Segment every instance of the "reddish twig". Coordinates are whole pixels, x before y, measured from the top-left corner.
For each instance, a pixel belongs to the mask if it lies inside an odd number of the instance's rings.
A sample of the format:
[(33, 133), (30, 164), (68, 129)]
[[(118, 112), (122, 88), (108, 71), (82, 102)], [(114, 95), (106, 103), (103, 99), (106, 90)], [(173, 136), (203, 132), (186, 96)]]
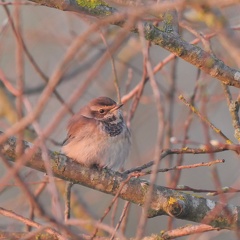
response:
[[(163, 151), (160, 156), (161, 159), (165, 158), (167, 155), (174, 154), (204, 154), (214, 152), (220, 152), (230, 150), (234, 151), (238, 154), (240, 154), (240, 145), (236, 145), (232, 144), (233, 145), (224, 144), (220, 144), (216, 146), (210, 145), (206, 145), (201, 148), (190, 148), (186, 147), (182, 149), (168, 149)], [(125, 171), (124, 174), (128, 174), (134, 172), (139, 172), (143, 170), (144, 169), (151, 167), (154, 163), (154, 161), (151, 161), (147, 163), (135, 168), (130, 169)]]
[[(196, 163), (196, 164), (180, 166), (176, 166), (168, 168), (160, 169), (157, 170), (158, 173), (162, 172), (166, 172), (174, 170), (180, 170), (194, 168), (207, 166), (209, 167), (216, 164), (220, 163), (224, 163), (226, 161), (222, 159), (218, 159), (213, 161), (208, 162)], [(141, 172), (140, 175), (141, 176), (152, 174), (152, 172), (150, 169), (149, 171)]]
[[(117, 192), (112, 201), (108, 207), (105, 211), (103, 215), (99, 220), (98, 223), (102, 223), (102, 222), (107, 215), (110, 211), (113, 205), (118, 198), (124, 186), (129, 182), (131, 178), (137, 176), (134, 173), (133, 174), (128, 176), (127, 179), (122, 182)], [(98, 231), (98, 227), (97, 226), (91, 238), (91, 239), (95, 239), (94, 238), (96, 235)]]

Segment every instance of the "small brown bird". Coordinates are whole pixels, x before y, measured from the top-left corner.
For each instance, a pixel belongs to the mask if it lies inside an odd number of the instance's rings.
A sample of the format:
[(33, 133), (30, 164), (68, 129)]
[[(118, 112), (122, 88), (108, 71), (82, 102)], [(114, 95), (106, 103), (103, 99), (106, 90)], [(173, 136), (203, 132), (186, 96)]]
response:
[(63, 144), (62, 151), (69, 157), (77, 161), (78, 162), (90, 167), (95, 165), (102, 168), (108, 168), (116, 171), (122, 168), (126, 159), (128, 157), (131, 144), (130, 132), (124, 121), (121, 110), (122, 104), (118, 104), (110, 98), (106, 97), (99, 97), (92, 100), (70, 119), (68, 126), (68, 134), (66, 139)]

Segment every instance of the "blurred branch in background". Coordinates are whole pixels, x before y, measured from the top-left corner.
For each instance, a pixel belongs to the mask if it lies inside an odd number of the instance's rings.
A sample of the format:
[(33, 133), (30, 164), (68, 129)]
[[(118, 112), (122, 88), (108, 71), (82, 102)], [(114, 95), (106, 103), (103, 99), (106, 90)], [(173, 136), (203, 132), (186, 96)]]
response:
[(16, 110), (15, 109), (12, 102), (11, 101), (9, 95), (8, 97), (8, 93), (5, 88), (3, 84), (0, 84), (0, 118), (5, 118), (8, 122), (12, 124), (16, 122), (17, 118)]
[[(0, 1), (0, 162), (0, 225), (6, 238), (17, 236), (28, 240), (43, 232), (54, 235), (57, 239), (97, 239), (101, 236), (107, 239), (144, 239), (144, 234), (150, 239), (168, 239), (202, 233), (201, 237), (212, 238), (216, 236), (233, 239), (232, 234), (239, 240), (239, 209), (238, 194), (240, 190), (239, 177), (240, 162), (239, 129), (240, 80), (239, 57), (240, 3), (236, 0), (189, 1), (183, 0), (160, 1), (142, 0), (76, 0), (66, 1), (52, 0), (22, 1)], [(123, 111), (133, 135), (133, 152), (124, 173), (116, 173), (106, 169), (85, 168), (58, 152), (61, 145), (50, 145), (64, 140), (66, 122), (70, 115), (78, 111), (79, 107), (94, 97), (103, 95), (124, 103)], [(71, 205), (71, 217), (64, 220), (63, 193), (65, 184), (70, 181), (74, 183)], [(185, 223), (176, 219), (185, 220), (200, 224), (178, 228)], [(16, 150), (16, 141), (24, 149)], [(167, 218), (153, 218), (165, 214)], [(186, 193), (190, 191), (203, 195)], [(226, 228), (232, 231), (218, 231)], [(147, 216), (155, 219), (148, 221)], [(48, 175), (43, 177), (40, 171)]]

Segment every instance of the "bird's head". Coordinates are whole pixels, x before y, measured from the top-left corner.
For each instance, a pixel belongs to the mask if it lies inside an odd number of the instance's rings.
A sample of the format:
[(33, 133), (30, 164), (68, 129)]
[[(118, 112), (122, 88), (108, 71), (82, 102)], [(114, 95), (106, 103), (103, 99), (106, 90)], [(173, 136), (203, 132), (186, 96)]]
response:
[(82, 108), (81, 113), (81, 115), (88, 118), (92, 118), (97, 120), (100, 121), (115, 122), (122, 121), (122, 113), (120, 109), (123, 105), (124, 104), (118, 104), (113, 100), (111, 98), (105, 97), (98, 97), (89, 102), (86, 106)]

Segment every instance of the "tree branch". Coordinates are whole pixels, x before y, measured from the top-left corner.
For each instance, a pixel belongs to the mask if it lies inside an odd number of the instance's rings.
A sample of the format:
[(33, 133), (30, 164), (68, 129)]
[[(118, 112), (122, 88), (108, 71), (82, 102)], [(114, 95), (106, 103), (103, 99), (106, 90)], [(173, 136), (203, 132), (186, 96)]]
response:
[[(161, 215), (167, 215), (182, 219), (200, 223), (204, 220), (207, 220), (206, 224), (219, 228), (231, 229), (235, 229), (240, 226), (239, 218), (240, 216), (239, 207), (231, 205), (225, 205), (211, 200), (177, 191), (161, 186), (154, 185), (153, 190), (153, 196), (148, 213), (148, 217), (153, 217)], [(61, 154), (56, 152), (49, 151), (48, 153), (53, 174), (56, 177), (100, 191), (108, 194), (115, 195), (121, 186), (121, 183), (127, 179), (129, 175), (114, 172), (107, 169), (100, 170), (92, 168), (90, 169), (83, 166)], [(123, 188), (119, 195), (120, 198), (129, 201), (138, 205), (143, 206), (149, 186), (149, 182), (136, 178), (132, 178)], [(3, 156), (10, 161), (16, 161), (16, 143), (17, 139), (14, 137), (10, 137), (7, 141), (0, 146), (0, 151)], [(39, 149), (29, 160), (25, 165), (39, 171), (46, 172), (42, 158), (42, 154)], [(31, 143), (24, 141), (23, 142), (24, 153), (28, 151), (33, 147)], [(5, 133), (0, 132), (0, 136)]]
[[(230, 67), (225, 64), (213, 54), (203, 50), (199, 47), (191, 44), (184, 40), (175, 32), (164, 31), (156, 27), (150, 22), (144, 22), (144, 34), (146, 39), (173, 53), (177, 56), (183, 59), (189, 63), (202, 70), (214, 78), (219, 79), (223, 84), (240, 88), (240, 71), (237, 70)], [(64, 1), (60, 0), (44, 1), (46, 0), (30, 0), (33, 2), (46, 6), (66, 11), (71, 11), (79, 13), (83, 13), (97, 17), (109, 16), (120, 12), (115, 8), (108, 5), (105, 1), (99, 0)], [(134, 9), (134, 16), (144, 16), (144, 14), (153, 12), (153, 6), (147, 6), (141, 7), (141, 6)], [(172, 3), (156, 5), (156, 9), (160, 13), (168, 10), (166, 8), (174, 9), (176, 6)], [(126, 11), (122, 17), (122, 21), (115, 21), (110, 21), (116, 25), (123, 26), (123, 21), (132, 14)], [(136, 28), (132, 28), (132, 32), (138, 32)], [(159, 6), (163, 6), (162, 10)]]
[(109, 6), (105, 1), (99, 0), (72, 0), (68, 1), (60, 0), (31, 0), (29, 1), (34, 2), (41, 5), (65, 11), (71, 11), (75, 12), (82, 13), (98, 17), (101, 16), (108, 16), (118, 11), (114, 8)]

